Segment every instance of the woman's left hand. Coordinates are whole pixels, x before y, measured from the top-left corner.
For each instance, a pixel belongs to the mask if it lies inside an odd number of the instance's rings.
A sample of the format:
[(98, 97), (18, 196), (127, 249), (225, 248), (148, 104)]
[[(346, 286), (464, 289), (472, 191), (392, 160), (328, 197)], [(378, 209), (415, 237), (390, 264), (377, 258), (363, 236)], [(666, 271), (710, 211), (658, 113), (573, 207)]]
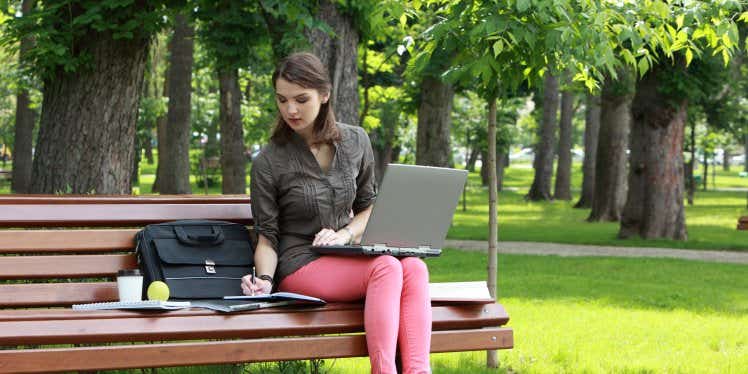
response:
[(350, 242), (350, 233), (346, 230), (334, 231), (336, 230), (325, 228), (316, 234), (312, 244), (313, 246), (330, 245), (344, 245)]

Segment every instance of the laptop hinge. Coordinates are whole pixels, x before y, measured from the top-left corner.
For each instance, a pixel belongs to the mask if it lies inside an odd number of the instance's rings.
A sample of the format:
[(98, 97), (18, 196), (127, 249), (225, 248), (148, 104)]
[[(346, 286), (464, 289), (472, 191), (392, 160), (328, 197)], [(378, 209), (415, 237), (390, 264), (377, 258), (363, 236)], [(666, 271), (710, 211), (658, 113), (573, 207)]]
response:
[(430, 246), (425, 246), (421, 245), (423, 246), (418, 246), (418, 249), (425, 250), (430, 250), (433, 248)]

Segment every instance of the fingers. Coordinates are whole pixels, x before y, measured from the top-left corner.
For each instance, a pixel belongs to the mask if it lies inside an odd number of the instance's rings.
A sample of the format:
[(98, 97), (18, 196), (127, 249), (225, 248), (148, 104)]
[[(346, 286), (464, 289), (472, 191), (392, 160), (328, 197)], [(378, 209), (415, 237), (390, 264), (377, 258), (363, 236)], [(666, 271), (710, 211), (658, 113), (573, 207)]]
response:
[(261, 279), (255, 278), (253, 284), (251, 275), (247, 275), (242, 278), (241, 287), (243, 294), (248, 296), (252, 296), (260, 294), (269, 293), (271, 288), (270, 283), (266, 281)]
[(338, 241), (338, 234), (336, 231), (326, 228), (316, 234), (312, 244), (313, 246), (328, 245), (333, 244)]

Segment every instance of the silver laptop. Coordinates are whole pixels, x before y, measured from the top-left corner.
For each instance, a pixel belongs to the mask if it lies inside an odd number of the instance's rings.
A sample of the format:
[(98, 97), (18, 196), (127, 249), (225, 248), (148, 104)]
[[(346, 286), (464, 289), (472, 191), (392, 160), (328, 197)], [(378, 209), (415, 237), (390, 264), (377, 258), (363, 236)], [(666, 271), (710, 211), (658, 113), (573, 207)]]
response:
[(382, 255), (428, 257), (439, 256), (462, 191), (467, 179), (467, 171), (445, 168), (396, 164), (390, 164), (387, 168), (372, 212), (362, 237), (361, 245), (324, 246), (312, 247), (316, 252), (326, 254), (349, 255)]

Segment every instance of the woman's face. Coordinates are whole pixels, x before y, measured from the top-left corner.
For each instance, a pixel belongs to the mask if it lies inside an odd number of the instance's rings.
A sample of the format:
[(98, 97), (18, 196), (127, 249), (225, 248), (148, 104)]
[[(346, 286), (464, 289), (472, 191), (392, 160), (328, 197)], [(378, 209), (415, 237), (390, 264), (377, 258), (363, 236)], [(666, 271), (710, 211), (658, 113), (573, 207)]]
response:
[(321, 95), (316, 89), (306, 88), (281, 78), (277, 78), (275, 86), (276, 90), (276, 103), (283, 120), (297, 133), (305, 137), (311, 136), (313, 131), (313, 125), (318, 115), (322, 104), (327, 102), (329, 94)]

